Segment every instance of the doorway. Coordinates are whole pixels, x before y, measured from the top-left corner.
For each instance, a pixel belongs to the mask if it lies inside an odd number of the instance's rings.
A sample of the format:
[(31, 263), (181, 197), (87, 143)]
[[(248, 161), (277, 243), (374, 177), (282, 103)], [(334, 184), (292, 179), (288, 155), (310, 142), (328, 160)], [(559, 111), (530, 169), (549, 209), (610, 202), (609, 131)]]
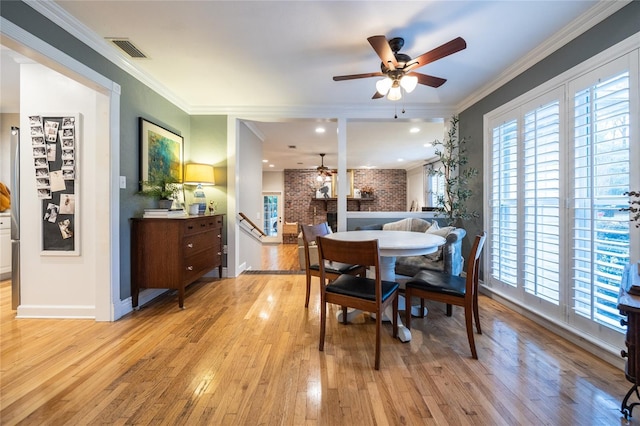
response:
[(263, 243), (272, 244), (281, 244), (283, 240), (282, 235), (282, 204), (281, 202), (282, 194), (278, 192), (263, 192), (263, 231), (266, 235), (263, 239)]

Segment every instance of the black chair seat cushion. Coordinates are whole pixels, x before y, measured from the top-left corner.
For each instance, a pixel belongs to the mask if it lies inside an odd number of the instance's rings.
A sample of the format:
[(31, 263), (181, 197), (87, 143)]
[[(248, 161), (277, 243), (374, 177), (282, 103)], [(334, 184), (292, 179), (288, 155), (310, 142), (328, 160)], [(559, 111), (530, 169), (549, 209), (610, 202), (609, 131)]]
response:
[[(375, 301), (375, 280), (369, 278), (353, 276), (354, 275), (342, 275), (330, 284), (326, 286), (325, 291), (327, 292), (356, 297), (366, 300)], [(398, 282), (382, 281), (382, 302), (384, 302), (399, 286)]]
[[(360, 267), (360, 265), (355, 265), (337, 262), (333, 262), (325, 261), (325, 271), (329, 273), (341, 274), (345, 274), (350, 272)], [(319, 264), (313, 264), (308, 267), (312, 270), (319, 271)]]
[(446, 294), (455, 296), (464, 297), (466, 293), (466, 278), (452, 275), (422, 270), (410, 280), (406, 282), (406, 287)]

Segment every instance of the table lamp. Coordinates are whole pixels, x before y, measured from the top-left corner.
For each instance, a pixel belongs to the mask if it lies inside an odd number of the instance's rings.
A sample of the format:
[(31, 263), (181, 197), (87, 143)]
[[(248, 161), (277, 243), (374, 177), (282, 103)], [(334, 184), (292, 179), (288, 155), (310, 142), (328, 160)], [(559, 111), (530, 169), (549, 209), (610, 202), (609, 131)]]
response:
[[(206, 208), (206, 197), (203, 189), (203, 185), (215, 185), (214, 168), (212, 165), (195, 163), (190, 163), (185, 165), (185, 169), (184, 184), (189, 185), (196, 185), (194, 192), (194, 203), (197, 207), (197, 214), (202, 215), (204, 215)], [(196, 214), (196, 213), (190, 209), (189, 214)]]

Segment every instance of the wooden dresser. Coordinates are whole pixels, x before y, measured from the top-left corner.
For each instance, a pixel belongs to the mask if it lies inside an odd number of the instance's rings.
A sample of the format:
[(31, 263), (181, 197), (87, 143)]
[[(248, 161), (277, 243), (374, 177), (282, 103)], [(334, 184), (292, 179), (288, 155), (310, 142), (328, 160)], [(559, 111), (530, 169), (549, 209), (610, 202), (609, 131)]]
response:
[[(621, 411), (627, 421), (632, 415), (633, 409), (640, 404), (640, 402), (629, 403), (630, 398), (635, 395), (635, 399), (640, 400), (640, 395), (638, 392), (638, 387), (640, 380), (640, 295), (631, 294), (625, 290), (627, 284), (623, 278), (620, 290), (617, 307), (622, 315), (626, 317), (620, 321), (622, 326), (627, 326), (625, 341), (626, 349), (621, 351), (621, 356), (626, 359), (625, 372), (625, 376), (628, 381), (632, 383), (632, 386), (624, 398), (621, 405)], [(638, 273), (633, 264), (631, 268), (627, 267), (627, 271), (631, 280), (638, 281)]]
[(178, 301), (180, 309), (184, 307), (185, 287), (216, 267), (218, 267), (219, 276), (222, 277), (222, 241), (223, 215), (214, 215), (210, 216), (193, 216), (181, 218), (132, 218), (131, 253), (131, 290), (133, 307), (137, 308), (140, 289), (147, 288), (162, 288), (178, 290)]

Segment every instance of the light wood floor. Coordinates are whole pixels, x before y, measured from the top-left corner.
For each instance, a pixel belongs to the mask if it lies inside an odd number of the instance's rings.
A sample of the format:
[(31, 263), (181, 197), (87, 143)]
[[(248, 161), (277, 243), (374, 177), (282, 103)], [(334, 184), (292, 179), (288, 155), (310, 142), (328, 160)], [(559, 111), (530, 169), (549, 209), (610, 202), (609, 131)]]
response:
[(301, 270), (298, 255), (298, 244), (264, 244), (262, 247), (262, 270), (287, 270), (296, 271)]
[(117, 424), (248, 425), (268, 424), (301, 425), (623, 425), (619, 404), (630, 386), (622, 372), (483, 296), (480, 301), (483, 334), (477, 337), (479, 360), (471, 360), (460, 310), (454, 309), (454, 317), (446, 318), (443, 307), (430, 303), (428, 319), (413, 321), (413, 341), (404, 344), (392, 338), (389, 323), (383, 328), (381, 370), (373, 370), (375, 323), (363, 315), (347, 326), (328, 320), (325, 352), (318, 352), (319, 310), (318, 291), (313, 291), (309, 309), (304, 308), (304, 274), (244, 274), (235, 279), (196, 282), (188, 288), (184, 311), (178, 309), (176, 293), (167, 294), (112, 324), (84, 320), (59, 320), (15, 319), (10, 307), (10, 281), (0, 283), (0, 424), (71, 425)]

